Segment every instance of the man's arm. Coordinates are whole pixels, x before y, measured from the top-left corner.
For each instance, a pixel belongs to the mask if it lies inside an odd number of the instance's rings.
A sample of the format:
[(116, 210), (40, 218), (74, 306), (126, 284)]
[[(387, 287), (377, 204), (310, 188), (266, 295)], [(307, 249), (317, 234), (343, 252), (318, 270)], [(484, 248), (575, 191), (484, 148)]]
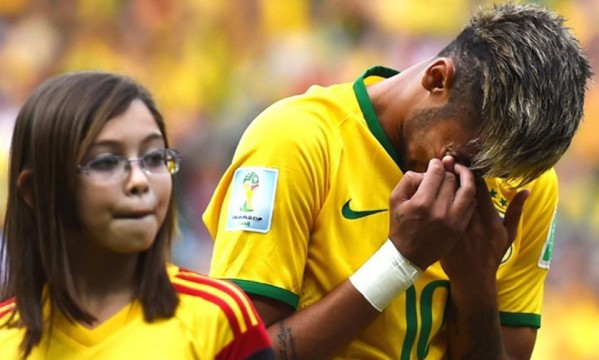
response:
[[(447, 322), (450, 355), (452, 359), (493, 359), (528, 358), (532, 352), (535, 337), (530, 335), (526, 329), (507, 329), (503, 331), (499, 321), (496, 276), (501, 259), (515, 238), (524, 203), (529, 195), (529, 191), (522, 191), (515, 196), (509, 205), (503, 221), (498, 215), (492, 203), (483, 179), (478, 178), (476, 194), (477, 208), (469, 223), (464, 235), (446, 257), (441, 260), (442, 267), (449, 277), (451, 283)], [(515, 337), (521, 334), (527, 336), (519, 343)], [(503, 339), (503, 332), (508, 338)]]
[(484, 297), (460, 304), (461, 312), (451, 298), (446, 311), (446, 324), (448, 331), (449, 350), (452, 359), (478, 359), (482, 356), (486, 359), (499, 359), (503, 358), (516, 359), (530, 359), (536, 340), (536, 329), (529, 327), (500, 326), (496, 303), (486, 303), (482, 301)]
[[(324, 358), (350, 342), (379, 314), (347, 280), (324, 299), (305, 309), (295, 314), (292, 308), (281, 302), (259, 296), (250, 296), (258, 312), (263, 318), (277, 355), (279, 359), (297, 359), (306, 358), (315, 359)], [(529, 359), (536, 339), (536, 329), (525, 327), (517, 327), (501, 326), (502, 336), (504, 345), (511, 359)], [(470, 337), (483, 336), (475, 342), (484, 343), (486, 334), (493, 331), (484, 331), (484, 327), (494, 327), (496, 312), (492, 312), (486, 317), (482, 314), (472, 316), (472, 321), (479, 322), (470, 324), (474, 330)], [(450, 314), (454, 309), (448, 308), (447, 326), (455, 328), (456, 317)], [(320, 346), (313, 346), (307, 350), (302, 348), (301, 344), (316, 344)], [(336, 334), (335, 338), (325, 338), (323, 334)], [(345, 314), (354, 314), (349, 317)]]
[[(474, 209), (474, 196), (475, 188), (472, 173), (465, 167), (459, 168), (456, 173), (446, 172), (440, 160), (432, 159), (426, 174), (406, 173), (390, 196), (390, 230), (389, 237), (395, 247), (411, 262), (423, 270), (436, 261), (448, 251), (462, 234)], [(297, 312), (286, 305), (279, 302), (261, 297), (253, 296), (255, 306), (266, 325), (277, 355), (282, 359), (310, 359), (327, 358), (356, 338), (380, 313), (381, 304), (372, 304), (366, 295), (358, 290), (350, 280), (345, 280), (337, 288), (315, 303)], [(457, 176), (460, 176), (460, 187), (456, 192)], [(381, 279), (373, 278), (373, 283)]]
[(353, 286), (347, 279), (327, 296), (308, 307), (297, 312), (284, 303), (258, 296), (250, 296), (254, 303), (255, 308), (262, 317), (272, 341), (275, 352), (279, 359), (319, 359), (329, 357), (358, 336), (360, 332), (380, 314)]
[(519, 327), (513, 326), (504, 326), (502, 328), (502, 336), (504, 345), (510, 359), (530, 359), (536, 341), (537, 329), (535, 328), (523, 326)]

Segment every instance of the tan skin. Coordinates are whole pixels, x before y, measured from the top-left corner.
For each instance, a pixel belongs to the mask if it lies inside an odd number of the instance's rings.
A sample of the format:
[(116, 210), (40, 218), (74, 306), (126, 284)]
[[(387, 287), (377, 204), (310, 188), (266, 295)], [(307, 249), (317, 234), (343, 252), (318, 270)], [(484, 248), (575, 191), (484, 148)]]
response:
[[(393, 77), (372, 85), (367, 90), (384, 131), (397, 149), (404, 149), (404, 163), (409, 169), (390, 195), (390, 222), (389, 237), (401, 253), (422, 270), (440, 260), (451, 281), (452, 321), (448, 322), (450, 358), (501, 358), (526, 359), (530, 357), (536, 338), (536, 330), (531, 328), (500, 326), (498, 319), (495, 277), (501, 258), (514, 239), (524, 203), (529, 193), (522, 192), (513, 199), (502, 222), (494, 209), (483, 181), (462, 164), (472, 157), (471, 149), (466, 146), (467, 142), (476, 136), (478, 129), (473, 129), (469, 134), (458, 121), (442, 121), (435, 131), (414, 125), (419, 110), (442, 105), (447, 101), (454, 74), (452, 60), (445, 58), (423, 61)], [(309, 307), (296, 312), (286, 304), (259, 296), (251, 296), (256, 308), (267, 326), (276, 351), (281, 358), (314, 359), (327, 358), (353, 340), (379, 314), (350, 283), (347, 279), (326, 296)], [(464, 262), (463, 253), (469, 253), (468, 262)], [(493, 241), (489, 241), (489, 234), (493, 234)]]

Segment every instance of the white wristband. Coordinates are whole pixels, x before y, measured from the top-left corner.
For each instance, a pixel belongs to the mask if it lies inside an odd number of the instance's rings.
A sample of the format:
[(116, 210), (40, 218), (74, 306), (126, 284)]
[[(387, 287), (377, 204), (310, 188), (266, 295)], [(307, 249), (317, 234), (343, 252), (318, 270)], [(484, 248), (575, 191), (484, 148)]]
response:
[(414, 281), (421, 275), (422, 271), (417, 267), (404, 258), (391, 241), (387, 240), (376, 253), (367, 260), (349, 279), (353, 285), (366, 299), (373, 307), (382, 312), (395, 298), (413, 284)]

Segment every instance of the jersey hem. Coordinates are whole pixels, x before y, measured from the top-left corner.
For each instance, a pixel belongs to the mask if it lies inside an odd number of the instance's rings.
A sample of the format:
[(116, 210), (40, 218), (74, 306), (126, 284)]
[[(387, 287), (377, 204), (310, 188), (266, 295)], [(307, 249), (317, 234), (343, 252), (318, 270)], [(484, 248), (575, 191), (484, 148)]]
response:
[(541, 324), (541, 315), (532, 313), (516, 313), (500, 312), (499, 315), (500, 321), (502, 325), (517, 326), (527, 326), (536, 328), (540, 328)]
[(296, 310), (299, 302), (299, 296), (287, 290), (274, 286), (270, 285), (247, 280), (233, 279), (227, 279), (233, 282), (246, 292), (246, 293), (263, 296), (283, 302), (289, 305)]

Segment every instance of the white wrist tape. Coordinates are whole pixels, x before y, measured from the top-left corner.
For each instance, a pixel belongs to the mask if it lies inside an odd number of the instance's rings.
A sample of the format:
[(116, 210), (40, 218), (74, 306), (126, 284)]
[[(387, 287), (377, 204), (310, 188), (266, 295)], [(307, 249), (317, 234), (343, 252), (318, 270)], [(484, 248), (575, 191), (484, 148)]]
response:
[(373, 307), (382, 312), (396, 297), (410, 287), (417, 278), (421, 275), (422, 271), (403, 257), (391, 241), (387, 240), (376, 253), (367, 260), (349, 279), (353, 285), (366, 299)]

